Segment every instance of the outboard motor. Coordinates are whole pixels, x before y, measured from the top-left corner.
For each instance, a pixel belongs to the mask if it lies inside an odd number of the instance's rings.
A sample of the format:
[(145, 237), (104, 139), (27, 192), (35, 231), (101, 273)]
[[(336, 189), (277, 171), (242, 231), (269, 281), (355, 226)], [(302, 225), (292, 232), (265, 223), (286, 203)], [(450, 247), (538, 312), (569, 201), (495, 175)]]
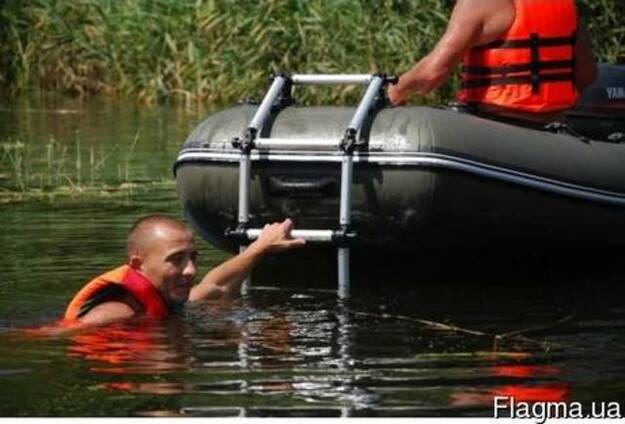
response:
[(625, 66), (600, 64), (597, 80), (583, 91), (581, 98), (577, 105), (565, 114), (567, 126), (575, 132), (587, 138), (615, 142), (625, 142)]

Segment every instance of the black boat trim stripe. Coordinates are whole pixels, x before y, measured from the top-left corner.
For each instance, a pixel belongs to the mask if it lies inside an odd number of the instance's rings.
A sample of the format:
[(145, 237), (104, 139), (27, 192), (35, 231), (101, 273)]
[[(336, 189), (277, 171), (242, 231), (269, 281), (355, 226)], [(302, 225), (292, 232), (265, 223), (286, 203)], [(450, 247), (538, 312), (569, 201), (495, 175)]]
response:
[[(488, 164), (455, 156), (423, 152), (408, 152), (404, 153), (358, 153), (354, 154), (354, 163), (371, 163), (379, 165), (413, 166), (441, 168), (461, 171), (485, 177), (559, 194), (570, 197), (620, 206), (625, 206), (625, 193), (614, 192), (566, 182)], [(286, 153), (266, 153), (252, 152), (251, 157), (253, 161), (300, 162), (341, 162), (341, 154), (331, 154), (310, 151), (304, 154), (299, 151), (297, 155)], [(208, 152), (204, 150), (187, 149), (181, 152), (175, 165), (175, 170), (181, 163), (194, 162), (238, 162), (240, 156), (239, 152)]]

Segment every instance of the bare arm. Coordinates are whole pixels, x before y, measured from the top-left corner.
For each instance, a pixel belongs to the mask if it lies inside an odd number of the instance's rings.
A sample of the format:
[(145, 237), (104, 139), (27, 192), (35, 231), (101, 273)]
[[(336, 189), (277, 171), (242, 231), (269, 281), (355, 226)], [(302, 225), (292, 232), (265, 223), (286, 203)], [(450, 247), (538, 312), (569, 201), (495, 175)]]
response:
[(407, 72), (401, 76), (398, 84), (389, 88), (388, 93), (391, 103), (397, 105), (403, 102), (412, 93), (425, 94), (439, 87), (447, 78), (468, 51), (474, 46), (486, 44), (502, 37), (513, 23), (515, 16), (514, 4), (512, 0), (457, 0), (453, 10), (445, 33), (432, 51)]
[(263, 257), (267, 255), (302, 246), (306, 243), (301, 239), (292, 239), (289, 234), (293, 227), (293, 223), (288, 219), (283, 222), (266, 225), (260, 236), (254, 243), (250, 244), (246, 250), (210, 271), (200, 282), (192, 288), (189, 297), (189, 301), (197, 301), (207, 299), (215, 299), (231, 295), (237, 292), (242, 282)]
[(122, 302), (112, 301), (111, 301), (100, 304), (92, 309), (83, 317), (79, 319), (80, 324), (87, 325), (101, 325), (134, 317), (136, 313), (128, 304)]
[(437, 88), (446, 80), (468, 50), (479, 42), (484, 28), (483, 6), (479, 8), (479, 3), (488, 3), (483, 1), (463, 0), (458, 0), (455, 6), (445, 33), (430, 53), (422, 59), (407, 72), (400, 76), (399, 82), (388, 90), (389, 99), (394, 106), (401, 103), (412, 93), (425, 94)]
[(575, 66), (575, 83), (578, 90), (581, 91), (587, 86), (591, 84), (597, 77), (598, 70), (595, 57), (590, 47), (590, 43), (588, 33), (584, 26), (580, 26), (577, 32), (577, 42), (575, 46), (576, 63)]

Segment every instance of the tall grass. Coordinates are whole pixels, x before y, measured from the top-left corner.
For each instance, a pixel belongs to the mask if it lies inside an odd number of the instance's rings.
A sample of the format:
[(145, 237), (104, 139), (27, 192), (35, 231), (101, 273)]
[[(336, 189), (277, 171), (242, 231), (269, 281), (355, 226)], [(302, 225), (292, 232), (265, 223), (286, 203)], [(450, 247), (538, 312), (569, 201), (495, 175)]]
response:
[[(269, 72), (276, 71), (339, 73), (381, 71), (391, 72), (405, 70), (432, 47), (446, 25), (450, 2), (439, 0), (73, 0), (2, 0), (0, 8), (0, 84), (15, 93), (31, 90), (51, 90), (68, 92), (83, 96), (99, 93), (125, 96), (149, 103), (173, 99), (191, 103), (198, 101), (227, 104), (252, 95), (261, 95)], [(621, 22), (625, 13), (625, 0), (582, 0), (580, 9), (589, 25), (596, 52), (602, 61), (625, 63), (625, 30)], [(303, 101), (332, 102), (354, 97), (352, 88), (305, 92)], [(457, 82), (452, 81), (438, 91), (432, 102), (448, 97)]]

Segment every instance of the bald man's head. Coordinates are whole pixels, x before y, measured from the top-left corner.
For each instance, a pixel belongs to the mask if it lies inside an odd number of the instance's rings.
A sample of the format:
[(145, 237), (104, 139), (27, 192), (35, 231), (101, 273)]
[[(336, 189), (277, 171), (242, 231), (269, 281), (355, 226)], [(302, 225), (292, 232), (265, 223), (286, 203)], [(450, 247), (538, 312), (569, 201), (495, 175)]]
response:
[(152, 214), (139, 219), (132, 226), (127, 239), (126, 248), (127, 259), (129, 259), (134, 255), (143, 255), (147, 251), (149, 246), (160, 236), (173, 231), (182, 231), (191, 234), (189, 228), (181, 221), (171, 216), (159, 214)]
[(127, 242), (128, 265), (133, 269), (142, 273), (159, 292), (168, 305), (180, 305), (185, 303), (188, 299), (196, 272), (195, 263), (197, 255), (194, 245), (193, 234), (184, 223), (177, 219), (166, 215), (150, 215), (138, 220), (131, 229)]

